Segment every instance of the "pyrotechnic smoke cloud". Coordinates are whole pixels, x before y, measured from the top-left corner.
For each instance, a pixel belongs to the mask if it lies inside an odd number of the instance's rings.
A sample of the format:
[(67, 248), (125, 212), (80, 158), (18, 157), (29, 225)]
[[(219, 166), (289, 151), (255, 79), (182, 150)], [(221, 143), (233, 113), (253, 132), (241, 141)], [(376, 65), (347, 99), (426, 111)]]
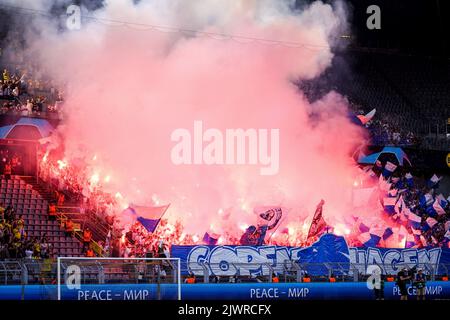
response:
[[(253, 1), (199, 0), (141, 1), (109, 0), (102, 9), (88, 13), (91, 17), (241, 36), (268, 39), (310, 45), (305, 47), (267, 44), (242, 38), (210, 37), (203, 34), (171, 32), (167, 29), (152, 30), (110, 22), (83, 21), (82, 30), (58, 33), (46, 24), (40, 23), (42, 37), (29, 40), (39, 62), (59, 80), (67, 83), (64, 134), (66, 138), (66, 159), (77, 156), (81, 147), (97, 160), (91, 162), (101, 177), (111, 175), (111, 181), (104, 186), (114, 193), (118, 191), (130, 202), (146, 205), (159, 198), (160, 204), (171, 203), (167, 217), (181, 219), (187, 231), (202, 235), (212, 224), (216, 232), (230, 231), (240, 233), (238, 226), (257, 222), (252, 210), (255, 205), (279, 205), (291, 209), (283, 224), (295, 226), (313, 212), (321, 198), (326, 200), (324, 216), (330, 223), (349, 214), (350, 190), (355, 172), (349, 156), (354, 145), (361, 141), (363, 132), (347, 120), (347, 104), (337, 93), (331, 93), (312, 106), (292, 83), (292, 79), (310, 79), (318, 76), (329, 66), (333, 57), (331, 46), (336, 35), (345, 25), (344, 10), (316, 1), (299, 12), (292, 11), (293, 1)], [(204, 165), (176, 166), (171, 162), (170, 153), (175, 143), (170, 140), (171, 132), (178, 128), (192, 129), (194, 120), (201, 120), (206, 128), (230, 129), (239, 128), (280, 128), (280, 170), (276, 176), (261, 176), (256, 166), (210, 166)], [(222, 212), (230, 208), (230, 217), (224, 220)], [(314, 122), (310, 117), (313, 112), (317, 115)]]

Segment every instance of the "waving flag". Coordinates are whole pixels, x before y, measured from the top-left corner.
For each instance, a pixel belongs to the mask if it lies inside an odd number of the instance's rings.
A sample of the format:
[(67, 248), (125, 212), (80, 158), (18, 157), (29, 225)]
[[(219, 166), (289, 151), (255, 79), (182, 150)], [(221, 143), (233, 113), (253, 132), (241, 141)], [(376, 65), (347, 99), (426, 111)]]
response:
[(135, 206), (127, 208), (124, 212), (125, 214), (129, 214), (133, 216), (148, 232), (154, 232), (156, 229), (162, 217), (168, 208), (170, 206), (168, 205), (165, 206), (153, 207)]
[(410, 234), (408, 234), (406, 238), (405, 247), (406, 248), (411, 248), (415, 246), (416, 244), (414, 236)]
[(427, 193), (423, 195), (419, 198), (419, 203), (422, 208), (424, 208), (432, 204), (434, 200), (433, 196), (429, 193)]
[(437, 215), (437, 213), (433, 206), (428, 206), (426, 209), (427, 216), (428, 215), (432, 217), (436, 217)]
[(411, 211), (406, 205), (403, 200), (403, 197), (402, 199), (402, 203), (399, 207), (399, 214), (398, 212), (395, 216), (399, 217), (401, 222), (403, 223), (408, 221), (408, 218), (409, 214)]
[(385, 197), (383, 203), (385, 212), (391, 214), (391, 215), (395, 213), (396, 212), (395, 207), (397, 201), (396, 198), (390, 197)]
[(443, 208), (440, 203), (440, 202), (437, 197), (433, 204), (433, 206), (432, 206), (434, 210), (438, 215), (442, 215), (446, 214), (445, 210)]
[(364, 232), (366, 233), (362, 233), (358, 236), (358, 240), (365, 246), (368, 247), (374, 247), (378, 244), (379, 240), (380, 239), (375, 236), (374, 238), (369, 232)]
[(430, 229), (434, 229), (432, 228), (436, 225), (437, 221), (437, 220), (430, 217), (431, 218), (427, 218), (426, 223), (427, 221), (427, 225)]
[(440, 206), (444, 209), (446, 208), (448, 204), (448, 200), (446, 199), (445, 198), (442, 194), (439, 194), (436, 198), (439, 202)]
[(409, 215), (412, 211), (406, 206), (406, 205), (405, 203), (405, 206), (402, 211), (403, 217), (404, 215), (407, 219)]
[(385, 240), (386, 240), (393, 235), (393, 231), (392, 228), (388, 227), (389, 228), (386, 228), (384, 232), (382, 237), (384, 241)]
[(446, 238), (450, 240), (450, 230), (447, 230), (447, 231), (444, 236)]
[(407, 224), (408, 220), (409, 209), (406, 208), (401, 211), (403, 211), (400, 215), (399, 213), (400, 219), (400, 223), (402, 223)]
[(365, 233), (369, 231), (370, 229), (370, 227), (361, 222), (359, 225), (359, 229), (361, 233)]
[(403, 196), (400, 196), (400, 197), (396, 203), (394, 207), (394, 209), (395, 213), (400, 214), (401, 214), (403, 210), (405, 207), (404, 201), (403, 200)]
[(203, 238), (203, 242), (208, 245), (216, 245), (220, 237), (221, 236), (215, 233), (212, 233), (206, 232)]
[(364, 125), (370, 121), (374, 116), (376, 112), (376, 109), (374, 109), (365, 115), (358, 115), (356, 116), (361, 122)]
[(398, 166), (388, 161), (387, 162), (382, 172), (382, 175), (386, 178), (390, 177), (397, 167)]
[(384, 231), (382, 228), (371, 228), (369, 232), (371, 236), (371, 243), (375, 246), (379, 243), (382, 237), (383, 237)]
[(421, 217), (411, 212), (410, 212), (408, 216), (408, 223), (410, 227), (418, 229), (420, 227), (421, 223)]
[(405, 190), (407, 186), (403, 180), (404, 179), (397, 179), (399, 180), (395, 182), (394, 186), (399, 192), (403, 192), (403, 190)]
[(439, 184), (439, 182), (442, 178), (442, 177), (440, 178), (436, 175), (434, 174), (427, 182), (427, 187), (430, 188), (437, 188)]
[(317, 207), (312, 221), (310, 227), (307, 238), (308, 239), (315, 236), (319, 235), (327, 227), (327, 223), (325, 221), (323, 217), (323, 210), (324, 200), (321, 200)]

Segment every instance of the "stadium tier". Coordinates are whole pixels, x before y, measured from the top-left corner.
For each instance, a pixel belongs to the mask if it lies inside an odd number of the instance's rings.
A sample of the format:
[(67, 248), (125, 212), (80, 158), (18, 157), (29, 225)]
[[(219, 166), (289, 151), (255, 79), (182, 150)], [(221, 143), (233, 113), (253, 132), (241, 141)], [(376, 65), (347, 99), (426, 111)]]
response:
[[(10, 180), (1, 179), (1, 188), (0, 201), (4, 207), (3, 210), (13, 209), (13, 216), (9, 223), (16, 221), (19, 223), (18, 228), (23, 223), (23, 229), (18, 231), (22, 233), (17, 237), (19, 242), (22, 236), (26, 235), (29, 240), (31, 245), (38, 247), (42, 245), (48, 246), (48, 250), (54, 251), (45, 253), (49, 255), (68, 256), (81, 256), (81, 245), (79, 241), (71, 237), (67, 237), (59, 221), (49, 219), (48, 208), (50, 199), (43, 198), (39, 192), (34, 189), (32, 184), (27, 183), (26, 181), (34, 180), (15, 176)], [(17, 250), (8, 250), (8, 252), (3, 252), (3, 258), (23, 258), (25, 252), (28, 248), (19, 246)], [(39, 252), (42, 249), (38, 248)]]
[[(381, 53), (375, 50), (367, 52), (359, 52), (355, 50), (354, 52), (337, 55), (331, 67), (319, 78), (299, 83), (299, 87), (303, 90), (310, 100), (315, 101), (331, 90), (335, 90), (348, 98), (352, 106), (354, 112), (368, 112), (375, 108), (380, 115), (369, 127), (372, 132), (373, 138), (372, 143), (379, 145), (391, 144), (412, 145), (416, 144), (423, 148), (449, 150), (447, 135), (447, 119), (450, 112), (450, 96), (447, 88), (450, 81), (450, 64), (449, 59)], [(396, 131), (401, 137), (397, 142), (393, 141), (392, 135)], [(413, 134), (414, 138), (407, 140), (408, 133)]]

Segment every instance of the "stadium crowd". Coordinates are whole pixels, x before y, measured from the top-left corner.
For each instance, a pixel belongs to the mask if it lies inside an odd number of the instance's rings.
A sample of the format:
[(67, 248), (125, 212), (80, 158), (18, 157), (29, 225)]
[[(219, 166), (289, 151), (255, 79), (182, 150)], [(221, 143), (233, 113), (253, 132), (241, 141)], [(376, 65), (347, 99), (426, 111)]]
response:
[[(450, 196), (447, 200), (442, 194), (436, 194), (439, 187), (439, 178), (433, 176), (429, 181), (416, 177), (412, 177), (404, 167), (394, 165), (392, 172), (386, 169), (391, 163), (387, 162), (384, 167), (379, 161), (372, 168), (366, 167), (367, 172), (371, 172), (378, 185), (380, 197), (380, 203), (385, 206), (384, 214), (386, 219), (391, 219), (397, 228), (392, 234), (399, 233), (403, 238), (404, 247), (447, 246), (450, 235), (449, 229), (450, 225)], [(138, 222), (134, 222), (130, 228), (125, 230), (115, 218), (114, 209), (121, 199), (120, 193), (114, 196), (103, 191), (102, 185), (98, 179), (93, 179), (86, 166), (82, 166), (76, 169), (67, 164), (62, 165), (56, 161), (52, 161), (48, 159), (41, 163), (41, 173), (46, 181), (54, 180), (53, 184), (58, 186), (60, 191), (67, 191), (80, 202), (85, 210), (95, 212), (101, 219), (105, 219), (111, 227), (118, 234), (123, 235), (120, 241), (121, 250), (120, 255), (130, 257), (141, 257), (146, 255), (150, 252), (156, 252), (161, 240), (171, 244), (198, 244), (202, 241), (198, 236), (185, 234), (180, 223), (171, 224), (163, 218), (158, 227), (153, 233), (149, 232)], [(280, 236), (271, 238), (270, 244), (287, 245), (305, 245), (304, 235), (299, 232), (289, 236), (288, 231), (280, 230)], [(346, 237), (350, 246), (386, 246), (382, 238), (375, 242), (365, 243), (360, 237), (362, 233), (371, 232), (362, 227)], [(239, 243), (239, 239), (235, 238), (228, 234), (223, 234), (222, 237), (227, 244)], [(385, 204), (387, 198), (395, 198), (395, 208), (388, 208)], [(333, 230), (332, 225), (322, 232)], [(384, 227), (381, 222), (378, 227)], [(365, 221), (358, 221), (363, 225)], [(79, 169), (84, 167), (85, 171)]]
[[(437, 192), (442, 178), (435, 175), (426, 180), (413, 177), (405, 168), (394, 165), (388, 161), (384, 168), (378, 160), (375, 166), (371, 169), (375, 177), (379, 176), (380, 201), (383, 205), (384, 209), (384, 214), (397, 224), (401, 236), (403, 237), (406, 248), (414, 247), (419, 248), (431, 246), (443, 246), (448, 247), (450, 243), (450, 196), (446, 198), (440, 193)], [(381, 239), (377, 239), (374, 243), (373, 237), (369, 243), (360, 242), (359, 245), (377, 246)], [(390, 232), (384, 233), (382, 238), (388, 238)], [(360, 226), (360, 231), (364, 233), (364, 225)]]
[(7, 179), (11, 174), (21, 174), (23, 171), (23, 165), (22, 156), (17, 152), (15, 152), (11, 149), (6, 147), (0, 146), (0, 172), (6, 175)]
[(20, 66), (7, 68), (3, 68), (0, 77), (0, 101), (2, 101), (0, 112), (17, 114), (29, 116), (42, 115), (44, 116), (50, 113), (58, 114), (62, 109), (63, 99), (63, 95), (62, 91), (58, 90), (52, 80), (37, 75), (41, 74), (33, 67), (29, 65), (25, 67)]
[(28, 259), (47, 259), (53, 257), (54, 253), (45, 233), (39, 238), (29, 237), (25, 231), (25, 224), (24, 220), (21, 216), (17, 216), (13, 207), (9, 206), (4, 207), (4, 205), (0, 203), (0, 259), (19, 259), (23, 258)]
[[(82, 212), (93, 212), (120, 234), (126, 234), (121, 241), (121, 255), (132, 256), (144, 256), (150, 251), (156, 252), (161, 238), (170, 243), (192, 244), (199, 242), (190, 235), (185, 235), (180, 224), (171, 225), (163, 219), (155, 233), (148, 233), (139, 223), (135, 223), (129, 230), (122, 230), (113, 213), (121, 194), (112, 195), (103, 191), (102, 182), (95, 178), (86, 166), (67, 165), (62, 159), (57, 161), (41, 161), (40, 176), (44, 182), (52, 185), (59, 194), (57, 198), (65, 194), (76, 202), (81, 203)], [(393, 213), (391, 217), (405, 234), (405, 238), (412, 234), (416, 240), (413, 246), (446, 245), (448, 241), (449, 209), (448, 200), (439, 195), (434, 195), (435, 186), (427, 189), (426, 182), (416, 180), (414, 184), (407, 183), (404, 173), (394, 172), (386, 181), (390, 186), (395, 193), (397, 198), (408, 211)], [(16, 112), (26, 115), (44, 115), (49, 112), (59, 113), (63, 100), (63, 94), (51, 79), (45, 78), (40, 71), (31, 65), (22, 64), (18, 67), (2, 66), (0, 78), (0, 100), (5, 101), (1, 107), (2, 112)], [(379, 112), (376, 117), (365, 125), (371, 134), (372, 143), (376, 145), (418, 145), (421, 141), (413, 132), (404, 128), (396, 119)], [(0, 149), (1, 162), (3, 173), (9, 164), (16, 173), (20, 169), (21, 161), (20, 156)], [(325, 85), (310, 85), (303, 83), (301, 87), (306, 95), (319, 97), (330, 88)], [(413, 228), (408, 217), (409, 212), (421, 218), (420, 226)], [(351, 110), (356, 115), (365, 113), (362, 106), (353, 102), (349, 102)], [(365, 245), (356, 235), (351, 240), (351, 246)], [(229, 235), (222, 235), (229, 242), (238, 243), (238, 240)], [(299, 237), (293, 241), (297, 245), (303, 245), (303, 240)], [(436, 202), (443, 210), (436, 214)], [(108, 247), (106, 238), (100, 245)], [(382, 170), (382, 167), (376, 166), (372, 170)], [(284, 244), (274, 237), (273, 242)], [(317, 93), (318, 88), (324, 91)], [(423, 203), (424, 198), (433, 200), (428, 200)]]
[[(396, 146), (418, 146), (421, 142), (418, 136), (409, 130), (402, 129), (402, 126), (394, 119), (390, 118), (385, 115), (381, 115), (377, 114), (375, 118), (368, 122), (365, 126), (370, 133), (371, 143), (372, 145), (381, 146), (391, 145)], [(364, 115), (364, 110), (357, 105), (350, 103), (350, 107), (355, 114)]]

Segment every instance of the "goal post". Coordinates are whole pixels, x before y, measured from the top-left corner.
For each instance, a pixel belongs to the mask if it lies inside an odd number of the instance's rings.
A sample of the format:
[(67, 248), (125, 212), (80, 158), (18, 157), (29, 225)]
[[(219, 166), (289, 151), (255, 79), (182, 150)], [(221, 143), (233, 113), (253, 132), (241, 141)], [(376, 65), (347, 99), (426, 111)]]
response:
[(57, 300), (181, 300), (181, 263), (179, 258), (113, 258), (101, 257), (97, 258), (85, 257), (57, 257)]

